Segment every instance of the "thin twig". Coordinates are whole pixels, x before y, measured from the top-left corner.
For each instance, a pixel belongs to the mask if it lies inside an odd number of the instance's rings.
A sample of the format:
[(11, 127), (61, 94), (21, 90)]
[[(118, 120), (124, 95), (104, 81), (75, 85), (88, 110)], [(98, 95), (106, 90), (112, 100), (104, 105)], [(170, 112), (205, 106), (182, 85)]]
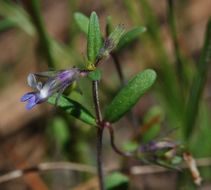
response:
[(95, 174), (96, 172), (94, 167), (86, 165), (78, 164), (79, 163), (61, 162), (48, 162), (44, 163), (41, 163), (35, 166), (30, 167), (23, 169), (14, 170), (6, 174), (0, 176), (0, 183), (9, 182), (7, 181), (13, 180), (17, 178), (21, 177), (26, 174), (36, 172), (42, 172), (54, 170), (71, 170), (81, 172), (87, 172)]
[[(170, 169), (155, 165), (150, 165), (152, 166), (135, 166), (131, 167), (130, 172), (133, 175), (141, 175), (152, 174), (165, 172), (172, 171), (171, 169), (170, 171)], [(198, 159), (196, 160), (197, 166), (198, 167), (203, 167), (210, 166), (211, 164), (211, 158), (200, 158), (202, 159)], [(182, 169), (187, 169), (189, 165), (183, 164), (182, 165), (178, 167)]]
[(108, 126), (107, 127), (109, 131), (110, 137), (110, 139), (111, 145), (113, 149), (116, 153), (121, 155), (122, 156), (126, 157), (130, 157), (133, 155), (131, 153), (125, 152), (122, 151), (118, 149), (115, 143), (115, 138), (113, 129), (111, 125), (110, 125)]
[[(45, 162), (47, 163), (42, 163), (36, 166), (25, 168), (27, 169), (20, 170), (22, 169), (16, 170), (14, 170), (10, 172), (0, 176), (0, 183), (2, 183), (10, 181), (23, 176), (23, 175), (28, 174), (34, 172), (40, 172), (38, 173), (44, 172), (58, 170), (71, 170), (81, 172), (87, 172), (91, 173), (96, 174), (95, 168), (91, 166), (74, 163), (66, 162)], [(160, 173), (164, 172), (173, 171), (172, 170), (162, 167), (155, 165), (152, 165), (148, 166), (132, 166), (129, 172), (133, 175), (142, 175)], [(204, 158), (196, 159), (197, 167), (204, 167), (211, 166), (211, 159), (209, 156), (208, 158)], [(189, 167), (185, 164), (184, 164), (179, 167), (186, 170)], [(116, 167), (115, 168), (111, 168), (106, 171), (108, 172), (112, 170), (118, 170), (121, 168)]]
[(116, 54), (114, 53), (112, 53), (111, 56), (114, 62), (114, 64), (116, 68), (116, 70), (118, 74), (121, 84), (124, 85), (125, 83), (125, 81), (122, 69), (120, 65), (119, 59), (118, 58)]

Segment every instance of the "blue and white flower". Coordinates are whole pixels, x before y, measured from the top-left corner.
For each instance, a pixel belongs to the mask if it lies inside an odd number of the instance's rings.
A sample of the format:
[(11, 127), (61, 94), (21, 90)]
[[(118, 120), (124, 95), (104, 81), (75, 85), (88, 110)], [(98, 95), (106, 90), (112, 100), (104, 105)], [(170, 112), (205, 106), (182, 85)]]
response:
[[(84, 73), (82, 72), (77, 68), (71, 68), (73, 69), (58, 71), (52, 71), (37, 73), (34, 74), (30, 73), (27, 78), (28, 85), (31, 87), (35, 89), (35, 91), (24, 94), (21, 98), (21, 102), (23, 102), (27, 101), (26, 108), (28, 110), (32, 109), (35, 105), (39, 104), (45, 101), (50, 97), (56, 93), (58, 93), (56, 100), (56, 104), (60, 96), (68, 86), (69, 86), (80, 76), (84, 76)], [(38, 78), (42, 79), (44, 80), (37, 80)], [(45, 82), (40, 82), (43, 81)]]

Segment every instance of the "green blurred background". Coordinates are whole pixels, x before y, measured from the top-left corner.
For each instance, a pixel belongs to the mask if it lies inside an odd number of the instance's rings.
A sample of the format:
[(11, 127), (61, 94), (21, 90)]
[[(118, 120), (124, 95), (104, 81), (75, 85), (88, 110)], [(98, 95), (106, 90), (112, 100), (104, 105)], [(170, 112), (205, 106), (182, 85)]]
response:
[[(125, 29), (128, 30), (136, 26), (145, 26), (148, 30), (143, 34), (137, 37), (131, 45), (117, 54), (126, 80), (145, 68), (153, 68), (157, 71), (158, 77), (156, 84), (133, 109), (134, 121), (125, 117), (115, 124), (116, 143), (122, 148), (126, 147), (137, 132), (141, 137), (140, 143), (145, 143), (151, 140), (167, 136), (186, 145), (188, 149), (193, 155), (205, 167), (200, 167), (203, 182), (201, 187), (195, 187), (187, 170), (182, 173), (174, 171), (166, 171), (158, 173), (142, 174), (134, 174), (129, 172), (134, 165), (141, 165), (136, 160), (124, 159), (114, 153), (109, 144), (109, 136), (105, 133), (103, 152), (104, 166), (110, 170), (114, 169), (121, 170), (126, 169), (125, 173), (130, 176), (130, 189), (151, 189), (155, 190), (172, 189), (196, 189), (207, 190), (211, 188), (211, 137), (211, 114), (210, 110), (211, 100), (211, 75), (210, 64), (211, 48), (210, 35), (205, 43), (206, 26), (211, 15), (211, 0), (205, 0), (163, 0), (157, 1), (149, 0), (89, 0), (85, 1), (79, 0), (34, 0), (30, 1), (24, 0), (8, 1), (0, 0), (0, 142), (0, 173), (4, 174), (9, 171), (19, 168), (23, 168), (43, 162), (56, 161), (70, 161), (95, 166), (95, 153), (96, 129), (78, 121), (47, 103), (38, 106), (31, 111), (26, 111), (19, 98), (26, 92), (31, 91), (26, 82), (28, 73), (56, 69), (70, 68), (74, 66), (83, 66), (86, 53), (86, 36), (81, 31), (74, 19), (74, 12), (81, 12), (88, 16), (95, 10), (99, 17), (101, 25), (101, 31), (105, 34), (106, 17), (111, 16), (113, 25), (124, 24)], [(58, 190), (75, 189), (96, 189), (97, 180), (93, 174), (68, 170), (26, 175), (22, 178), (0, 184), (0, 189), (4, 190), (11, 189), (22, 190), (28, 189), (39, 190), (54, 189)], [(121, 85), (111, 58), (99, 67), (103, 72), (100, 90), (100, 96), (102, 109), (108, 104)], [(70, 97), (80, 102), (93, 113), (90, 80), (82, 79), (79, 83), (83, 96), (71, 92)]]

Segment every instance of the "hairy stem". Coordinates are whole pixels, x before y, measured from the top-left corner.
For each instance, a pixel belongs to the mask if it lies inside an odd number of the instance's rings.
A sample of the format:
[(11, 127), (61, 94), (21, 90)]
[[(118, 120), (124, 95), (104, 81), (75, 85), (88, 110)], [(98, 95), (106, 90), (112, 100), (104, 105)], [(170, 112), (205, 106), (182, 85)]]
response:
[(92, 87), (93, 97), (94, 105), (96, 116), (98, 128), (97, 129), (97, 168), (98, 172), (99, 184), (100, 190), (105, 190), (104, 179), (104, 177), (102, 165), (102, 143), (103, 133), (104, 125), (102, 121), (102, 116), (101, 114), (99, 101), (98, 88), (99, 81), (93, 81), (92, 83)]
[(102, 165), (102, 146), (103, 132), (103, 128), (99, 127), (97, 129), (97, 168), (98, 172), (99, 184), (100, 190), (105, 190), (104, 179), (104, 177)]
[(99, 98), (98, 89), (99, 81), (93, 81), (92, 84), (93, 98), (95, 111), (97, 120), (97, 124), (100, 125), (102, 121), (102, 117), (100, 109)]

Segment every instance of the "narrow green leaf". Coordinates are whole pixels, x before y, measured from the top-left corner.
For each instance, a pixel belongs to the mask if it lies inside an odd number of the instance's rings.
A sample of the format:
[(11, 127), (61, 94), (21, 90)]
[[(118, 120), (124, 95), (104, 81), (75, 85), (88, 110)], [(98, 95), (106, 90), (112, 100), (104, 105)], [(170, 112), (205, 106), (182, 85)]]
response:
[(3, 19), (5, 20), (1, 20), (0, 23), (0, 32), (7, 30), (16, 26), (17, 25), (13, 22), (7, 19)]
[(36, 29), (37, 33), (39, 37), (39, 42), (43, 52), (44, 52), (43, 56), (44, 56), (47, 62), (49, 68), (55, 68), (55, 62), (54, 57), (52, 53), (52, 47), (50, 42), (50, 38), (48, 32), (47, 32), (45, 23), (41, 13), (41, 1), (39, 0), (31, 0), (27, 5), (27, 10), (31, 17), (31, 20)]
[(181, 52), (179, 43), (178, 38), (177, 28), (176, 23), (175, 8), (175, 4), (174, 0), (167, 0), (168, 7), (167, 12), (167, 16), (169, 25), (170, 33), (172, 40), (174, 48), (174, 54), (176, 62), (176, 70), (179, 84), (181, 92), (182, 91), (188, 87), (187, 78), (185, 71), (185, 65), (188, 65), (187, 60), (185, 60)]
[(135, 105), (140, 98), (153, 84), (156, 78), (156, 72), (150, 69), (147, 69), (137, 75), (129, 81), (127, 85), (123, 87), (120, 92), (116, 95), (110, 105), (106, 108), (105, 113), (105, 119), (110, 122), (114, 122), (118, 120)]
[[(197, 128), (192, 135), (190, 140), (189, 147), (188, 147), (192, 154), (197, 157), (210, 157), (211, 155), (210, 147), (211, 141), (210, 134), (211, 130), (210, 125), (211, 127), (211, 120), (210, 116), (211, 110), (210, 106), (205, 102), (204, 101), (200, 107), (199, 106), (198, 119), (197, 124), (198, 124)], [(202, 147), (204, 148), (201, 148)]]
[(132, 29), (124, 34), (121, 38), (119, 42), (117, 47), (117, 51), (120, 50), (121, 50), (129, 45), (133, 42), (139, 37), (140, 37), (141, 34), (146, 31), (146, 28), (144, 27), (136, 27)]
[(160, 100), (163, 105), (166, 109), (167, 118), (168, 117), (172, 119), (169, 119), (170, 124), (169, 125), (173, 128), (177, 127), (181, 124), (177, 124), (182, 121), (184, 113), (184, 102), (183, 102), (180, 89), (178, 85), (177, 76), (175, 73), (175, 66), (171, 62), (163, 42), (162, 40), (161, 29), (158, 18), (155, 14), (155, 12), (151, 4), (148, 0), (138, 0), (139, 4), (141, 8), (142, 14), (143, 12), (144, 24), (147, 29), (146, 40), (150, 40), (150, 44), (148, 47), (152, 49), (152, 50), (156, 55), (157, 65), (159, 65), (159, 79), (158, 83), (160, 90), (161, 95)]
[(128, 177), (118, 172), (116, 172), (108, 176), (107, 177), (105, 181), (106, 190), (128, 190), (129, 186), (129, 181)]
[(35, 29), (31, 21), (29, 16), (24, 9), (20, 6), (16, 4), (11, 2), (12, 1), (0, 1), (0, 15), (4, 17), (6, 19), (12, 22), (17, 26), (28, 34), (32, 36), (34, 36), (35, 32)]
[(194, 78), (190, 92), (190, 97), (189, 97), (187, 106), (185, 122), (185, 126), (184, 131), (185, 129), (185, 134), (186, 138), (189, 138), (192, 133), (193, 129), (194, 129), (197, 116), (198, 112), (199, 104), (204, 87), (206, 80), (209, 63), (211, 62), (211, 18), (208, 23), (205, 38), (204, 45), (200, 58), (198, 65), (197, 72)]
[(99, 53), (99, 51), (102, 45), (102, 39), (101, 35), (99, 22), (97, 14), (94, 12), (92, 12), (90, 18), (88, 30), (87, 48), (87, 55), (89, 63), (92, 65), (94, 64)]
[[(61, 95), (58, 101), (58, 107), (65, 111), (71, 115), (84, 122), (91, 125), (96, 125), (95, 119), (87, 109), (85, 108), (79, 103), (75, 101), (70, 99), (67, 97), (63, 95)], [(56, 97), (58, 96), (54, 95), (48, 99), (48, 103), (55, 105)]]
[(77, 13), (74, 13), (74, 18), (81, 31), (85, 33), (86, 34), (88, 34), (89, 20), (89, 18), (83, 14), (79, 12), (75, 12)]

